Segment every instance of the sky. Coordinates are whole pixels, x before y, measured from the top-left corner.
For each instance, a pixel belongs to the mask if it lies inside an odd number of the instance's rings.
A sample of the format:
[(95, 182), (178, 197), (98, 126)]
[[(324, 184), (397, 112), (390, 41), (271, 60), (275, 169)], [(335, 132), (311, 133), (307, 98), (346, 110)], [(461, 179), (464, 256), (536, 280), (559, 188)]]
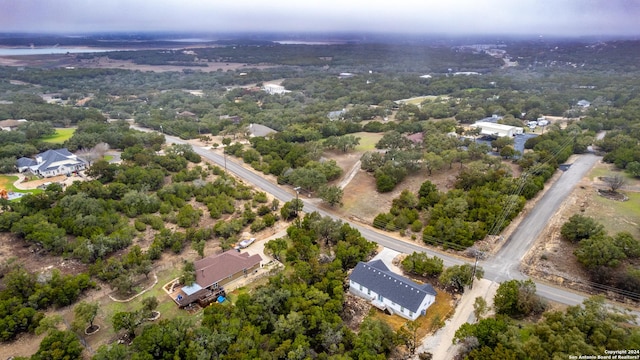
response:
[(118, 0), (0, 0), (0, 32), (71, 33), (156, 31), (221, 33), (236, 32), (256, 32), (309, 33), (352, 32), (468, 35), (477, 34), (545, 35), (574, 36), (610, 35), (640, 36), (640, 0), (389, 0)]

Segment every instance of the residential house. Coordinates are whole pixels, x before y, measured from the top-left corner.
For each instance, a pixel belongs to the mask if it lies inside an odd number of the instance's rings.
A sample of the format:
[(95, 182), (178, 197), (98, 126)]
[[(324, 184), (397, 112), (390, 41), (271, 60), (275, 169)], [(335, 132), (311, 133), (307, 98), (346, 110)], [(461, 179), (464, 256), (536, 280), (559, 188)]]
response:
[(265, 137), (269, 135), (277, 132), (276, 130), (260, 124), (251, 124), (248, 126), (248, 130), (251, 137)]
[(333, 111), (329, 112), (327, 115), (328, 119), (332, 121), (337, 120), (343, 120), (346, 113), (346, 109), (341, 109), (343, 110)]
[(185, 111), (180, 112), (176, 114), (176, 117), (189, 118), (197, 118), (197, 116), (195, 113), (188, 111), (185, 110)]
[(588, 101), (583, 99), (577, 102), (578, 107), (579, 106), (585, 108), (589, 107), (592, 104)]
[(209, 303), (211, 299), (216, 299), (224, 290), (223, 286), (228, 284), (233, 281), (246, 276), (259, 269), (262, 260), (261, 256), (256, 254), (251, 256), (247, 253), (241, 253), (234, 251), (228, 251), (218, 255), (210, 256), (194, 262), (196, 277), (196, 281), (191, 285), (182, 287), (176, 291), (171, 293), (173, 299), (181, 308), (197, 301), (201, 303)]
[(424, 141), (424, 133), (420, 132), (409, 135), (405, 135), (405, 137), (409, 140), (415, 145), (422, 145), (422, 144)]
[(382, 260), (375, 260), (368, 263), (359, 262), (349, 277), (350, 292), (369, 301), (376, 307), (398, 315), (410, 320), (414, 320), (425, 314), (428, 307), (435, 302), (436, 291), (430, 284), (421, 285), (414, 282), (389, 270)]
[(17, 120), (11, 119), (6, 119), (8, 120), (4, 120), (0, 121), (0, 130), (5, 131), (11, 131), (17, 129), (19, 125), (24, 124), (28, 122), (26, 119), (21, 119)]
[(262, 88), (262, 90), (268, 93), (269, 94), (284, 94), (290, 92), (290, 91), (285, 89), (284, 86), (283, 86), (276, 84), (264, 84)]
[(45, 177), (50, 177), (58, 175), (66, 175), (86, 168), (86, 163), (70, 152), (65, 148), (60, 149), (52, 149), (36, 155), (35, 159), (27, 158), (24, 157), (17, 160), (16, 166), (19, 172), (31, 171), (33, 173)]

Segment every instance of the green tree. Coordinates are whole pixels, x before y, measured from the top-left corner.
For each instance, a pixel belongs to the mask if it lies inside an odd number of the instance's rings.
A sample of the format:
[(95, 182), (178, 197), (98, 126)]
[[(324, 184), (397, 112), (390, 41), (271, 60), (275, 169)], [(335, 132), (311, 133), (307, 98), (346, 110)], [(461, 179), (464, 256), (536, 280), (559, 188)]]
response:
[(432, 175), (433, 170), (440, 170), (444, 164), (444, 161), (442, 157), (432, 152), (428, 152), (423, 155), (423, 164), (424, 166), (427, 170), (429, 175)]
[(138, 326), (140, 322), (140, 314), (137, 312), (118, 312), (113, 315), (112, 319), (112, 323), (115, 331), (125, 330), (127, 336), (132, 340), (135, 336), (135, 331)]
[[(455, 292), (464, 292), (465, 287), (472, 285), (474, 278), (474, 267), (469, 264), (465, 264), (461, 265), (455, 265), (448, 268), (439, 276), (439, 281), (445, 288), (453, 290)], [(477, 267), (475, 271), (475, 278), (480, 279), (484, 276), (484, 271), (481, 267)]]
[(180, 284), (187, 286), (189, 286), (193, 284), (196, 280), (196, 271), (194, 263), (191, 261), (184, 261), (183, 264), (183, 268), (181, 272), (181, 274), (179, 278)]
[(568, 221), (564, 223), (561, 229), (561, 235), (566, 239), (573, 242), (578, 242), (593, 236), (604, 234), (604, 227), (596, 221), (588, 217), (576, 213), (575, 215), (571, 216)]
[(435, 256), (430, 258), (426, 253), (420, 252), (415, 252), (404, 258), (401, 264), (404, 271), (421, 276), (427, 276), (438, 277), (443, 271), (443, 260)]
[(94, 328), (93, 322), (97, 314), (100, 305), (96, 302), (89, 303), (84, 301), (82, 301), (75, 306), (74, 311), (75, 316), (74, 321), (72, 326), (74, 330), (83, 333), (88, 324), (89, 330)]
[(38, 351), (30, 358), (33, 360), (67, 360), (82, 359), (81, 355), (83, 349), (81, 344), (77, 337), (73, 332), (67, 331), (52, 330), (41, 342)]
[(151, 297), (147, 297), (142, 300), (142, 316), (146, 317), (147, 318), (151, 318), (153, 317), (153, 313), (156, 309), (158, 307), (159, 303), (158, 299), (154, 296), (149, 296)]
[(501, 283), (494, 297), (494, 307), (497, 314), (502, 314), (514, 317), (522, 317), (541, 313), (545, 308), (544, 304), (539, 297), (535, 294), (536, 290), (535, 283), (530, 279), (525, 281), (517, 280), (512, 280)]
[(474, 314), (476, 318), (476, 319), (480, 320), (486, 313), (489, 310), (488, 305), (486, 301), (483, 297), (476, 297), (474, 301), (473, 308), (474, 306)]
[(628, 163), (625, 169), (627, 172), (628, 173), (634, 177), (640, 177), (640, 162), (638, 161), (633, 161), (629, 163)]
[(342, 205), (342, 199), (344, 192), (340, 187), (336, 186), (330, 186), (324, 185), (320, 187), (318, 195), (324, 201), (332, 207), (336, 205)]
[(283, 258), (283, 253), (286, 251), (288, 246), (287, 241), (283, 238), (279, 238), (272, 240), (268, 241), (265, 245), (265, 250), (267, 250), (276, 260), (281, 261)]
[(606, 235), (598, 234), (581, 241), (574, 253), (580, 263), (584, 265), (587, 269), (596, 270), (601, 266), (612, 267), (616, 267), (620, 265), (621, 261), (626, 258), (624, 251), (616, 245), (614, 239)]

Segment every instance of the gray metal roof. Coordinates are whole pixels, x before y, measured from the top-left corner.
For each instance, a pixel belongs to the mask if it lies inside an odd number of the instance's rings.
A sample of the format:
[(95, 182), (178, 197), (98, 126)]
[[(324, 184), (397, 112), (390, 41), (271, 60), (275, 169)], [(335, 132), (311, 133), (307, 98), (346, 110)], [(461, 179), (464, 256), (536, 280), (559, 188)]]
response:
[(17, 159), (17, 167), (21, 168), (22, 167), (29, 167), (37, 164), (37, 162), (33, 159), (24, 157)]
[(359, 262), (351, 274), (349, 279), (375, 292), (397, 304), (414, 312), (418, 312), (420, 304), (427, 295), (437, 296), (434, 288), (429, 284), (420, 285), (407, 278), (394, 273), (388, 269), (386, 265), (380, 260), (375, 260), (369, 263)]

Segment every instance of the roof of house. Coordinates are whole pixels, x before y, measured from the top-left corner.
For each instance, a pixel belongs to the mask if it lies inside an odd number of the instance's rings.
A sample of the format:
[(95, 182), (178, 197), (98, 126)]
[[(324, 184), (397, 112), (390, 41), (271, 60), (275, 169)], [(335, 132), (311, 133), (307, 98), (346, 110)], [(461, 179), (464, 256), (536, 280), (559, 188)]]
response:
[(0, 127), (16, 127), (27, 122), (27, 121), (23, 119), (21, 120), (9, 119), (4, 120), (0, 121)]
[(210, 256), (195, 262), (194, 264), (196, 272), (196, 283), (203, 288), (208, 287), (237, 273), (250, 268), (261, 262), (262, 258), (258, 254), (250, 256), (246, 253), (240, 253), (233, 251), (228, 251), (218, 255)]
[(422, 132), (418, 132), (410, 135), (406, 135), (406, 138), (414, 143), (416, 143), (421, 144), (424, 140), (424, 135)]
[(60, 149), (51, 149), (37, 155), (36, 159), (40, 164), (38, 168), (45, 171), (55, 169), (59, 167), (59, 162), (68, 162), (70, 159), (78, 163), (82, 163), (82, 161), (77, 159), (77, 157), (70, 152), (65, 148)]
[(333, 111), (329, 112), (327, 115), (328, 118), (332, 119), (336, 119), (341, 117), (346, 114), (346, 110), (344, 108), (343, 110)]
[(429, 284), (420, 285), (409, 279), (392, 272), (387, 267), (381, 260), (375, 260), (368, 263), (359, 262), (350, 276), (350, 280), (362, 285), (401, 306), (408, 309), (413, 312), (417, 312), (421, 303), (427, 295), (435, 296), (437, 291)]
[(17, 160), (16, 164), (18, 168), (27, 167), (29, 167), (37, 164), (37, 163), (34, 159), (23, 157)]
[(249, 130), (252, 136), (259, 137), (264, 137), (272, 133), (277, 133), (277, 131), (273, 129), (263, 125), (254, 123), (249, 125)]
[(37, 155), (36, 156), (35, 160), (24, 157), (17, 160), (16, 164), (18, 168), (25, 167), (32, 167), (36, 167), (38, 171), (47, 171), (54, 170), (63, 165), (70, 165), (84, 164), (84, 162), (66, 149), (65, 147), (61, 149), (51, 149)]

